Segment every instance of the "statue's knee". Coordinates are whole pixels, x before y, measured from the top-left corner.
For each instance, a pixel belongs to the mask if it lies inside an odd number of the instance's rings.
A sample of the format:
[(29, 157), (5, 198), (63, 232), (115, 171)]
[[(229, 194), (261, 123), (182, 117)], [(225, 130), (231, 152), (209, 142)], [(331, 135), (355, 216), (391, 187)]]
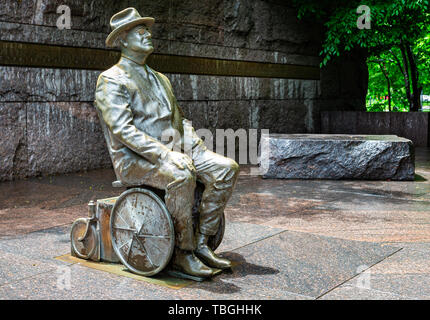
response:
[(232, 160), (231, 163), (231, 171), (232, 171), (236, 174), (238, 174), (240, 170), (240, 166), (239, 165), (236, 161)]
[(238, 176), (240, 169), (240, 168), (239, 164), (235, 161), (234, 160), (230, 160), (229, 169), (230, 173), (229, 176), (236, 178)]

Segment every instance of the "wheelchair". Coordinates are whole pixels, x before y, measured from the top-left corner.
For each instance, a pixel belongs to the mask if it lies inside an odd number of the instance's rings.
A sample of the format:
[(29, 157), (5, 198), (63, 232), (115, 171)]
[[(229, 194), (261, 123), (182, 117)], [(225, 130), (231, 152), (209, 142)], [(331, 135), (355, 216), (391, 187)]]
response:
[[(121, 263), (130, 271), (136, 274), (144, 276), (154, 276), (164, 270), (170, 270), (169, 264), (173, 254), (175, 245), (175, 231), (172, 217), (167, 208), (164, 201), (165, 191), (145, 185), (125, 185), (119, 181), (113, 181), (112, 187), (128, 188), (118, 197), (89, 202), (89, 217), (77, 219), (72, 225), (71, 234), (71, 254), (76, 257), (88, 260)], [(204, 186), (201, 182), (197, 181), (195, 192), (195, 201), (193, 207), (193, 227), (195, 232), (199, 222), (199, 214), (198, 210), (201, 202)], [(225, 218), (223, 213), (221, 219), (217, 233), (209, 238), (208, 245), (212, 250), (216, 250), (223, 239), (225, 228)]]

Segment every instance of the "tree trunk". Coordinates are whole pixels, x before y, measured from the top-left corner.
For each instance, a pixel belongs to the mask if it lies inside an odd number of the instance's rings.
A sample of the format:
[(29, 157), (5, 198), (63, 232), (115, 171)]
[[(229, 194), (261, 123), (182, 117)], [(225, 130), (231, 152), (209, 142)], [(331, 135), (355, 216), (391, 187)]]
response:
[(407, 56), (408, 58), (411, 71), (412, 91), (412, 105), (410, 111), (419, 111), (421, 108), (420, 94), (421, 94), (420, 90), (418, 87), (418, 72), (413, 54), (409, 44), (407, 44), (406, 47)]
[(409, 105), (409, 111), (412, 111), (412, 101), (410, 88), (409, 71), (408, 61), (405, 47), (402, 40), (400, 47), (400, 50), (402, 55), (403, 63), (403, 71), (405, 86), (407, 98)]
[(388, 98), (388, 105), (390, 113), (392, 111), (391, 104), (391, 86), (389, 77), (388, 72), (386, 68), (385, 62), (378, 62), (379, 65), (381, 70), (385, 77), (387, 82)]

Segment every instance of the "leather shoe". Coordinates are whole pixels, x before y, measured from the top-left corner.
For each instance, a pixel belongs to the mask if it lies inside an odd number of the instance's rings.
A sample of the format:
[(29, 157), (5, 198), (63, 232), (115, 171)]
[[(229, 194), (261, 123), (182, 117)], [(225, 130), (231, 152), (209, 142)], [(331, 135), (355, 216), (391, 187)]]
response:
[(232, 267), (232, 265), (230, 261), (226, 259), (222, 258), (218, 256), (208, 247), (207, 242), (209, 236), (197, 232), (196, 237), (197, 247), (194, 252), (197, 256), (199, 258), (210, 267), (222, 269), (228, 269)]
[(194, 255), (193, 251), (188, 251), (177, 248), (175, 250), (175, 254), (173, 260), (173, 265), (172, 263), (173, 268), (189, 275), (204, 278), (210, 277), (214, 274), (215, 270), (211, 269), (202, 262)]

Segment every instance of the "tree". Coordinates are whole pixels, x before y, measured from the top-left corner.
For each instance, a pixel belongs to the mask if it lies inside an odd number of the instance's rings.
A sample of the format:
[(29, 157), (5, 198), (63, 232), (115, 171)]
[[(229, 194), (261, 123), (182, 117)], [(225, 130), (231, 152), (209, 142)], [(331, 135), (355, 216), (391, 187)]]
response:
[[(406, 97), (410, 111), (418, 111), (420, 107), (420, 96), (424, 85), (428, 84), (428, 72), (425, 68), (429, 60), (429, 25), (430, 21), (429, 4), (430, 0), (369, 0), (365, 3), (370, 9), (370, 17), (371, 25), (370, 29), (360, 29), (357, 25), (357, 8), (362, 4), (361, 0), (342, 1), (338, 0), (292, 0), (298, 9), (298, 18), (308, 18), (319, 19), (326, 26), (326, 33), (321, 52), (322, 60), (321, 66), (326, 65), (331, 59), (355, 48), (365, 49), (369, 58), (368, 62), (373, 61), (379, 61), (381, 68), (380, 72), (386, 76), (386, 83), (391, 85), (391, 81), (388, 77), (388, 70), (383, 66), (389, 62), (401, 72)], [(423, 77), (421, 76), (423, 72), (427, 74)]]

